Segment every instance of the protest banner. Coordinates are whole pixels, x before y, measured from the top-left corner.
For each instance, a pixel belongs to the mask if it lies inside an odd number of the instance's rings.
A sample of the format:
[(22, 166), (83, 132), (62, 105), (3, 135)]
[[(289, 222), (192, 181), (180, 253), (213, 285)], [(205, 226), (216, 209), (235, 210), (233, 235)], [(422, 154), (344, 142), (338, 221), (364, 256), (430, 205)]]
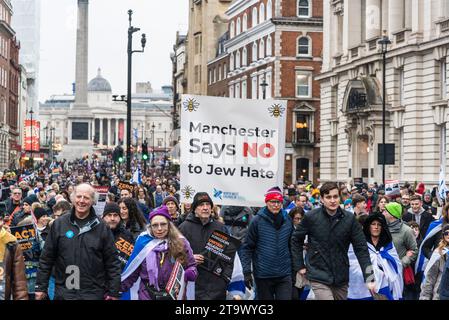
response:
[(33, 250), (37, 240), (36, 235), (36, 231), (33, 225), (31, 223), (30, 225), (20, 226), (10, 228), (11, 234), (15, 236), (22, 250), (25, 261), (29, 261), (38, 262), (39, 258), (36, 254), (35, 250)]
[(253, 100), (203, 96), (183, 95), (182, 100), (181, 131), (181, 158), (180, 162), (181, 184), (181, 202), (191, 202), (196, 192), (206, 192), (210, 194), (214, 202), (221, 205), (250, 206), (264, 206), (264, 195), (267, 190), (275, 186), (283, 187), (286, 113), (286, 105), (285, 101), (269, 100)]
[(115, 243), (115, 245), (117, 249), (118, 257), (122, 265), (122, 269), (123, 269), (127, 262), (134, 248), (134, 245), (125, 239), (121, 238), (123, 237), (118, 237), (118, 238)]
[(130, 191), (132, 194), (137, 186), (134, 185), (123, 181), (120, 181), (117, 186), (120, 190), (125, 190), (125, 189)]
[(106, 200), (109, 188), (108, 186), (93, 186), (96, 191), (98, 194), (99, 195), (98, 200), (96, 204), (94, 204), (94, 209), (98, 217), (102, 217), (103, 212), (106, 204)]
[(230, 281), (232, 276), (235, 254), (241, 243), (239, 240), (221, 231), (215, 230), (208, 239), (204, 251), (201, 253), (204, 257), (204, 263), (199, 265), (199, 267), (203, 268), (223, 278), (228, 281)]
[(169, 293), (173, 300), (186, 300), (186, 283), (184, 280), (184, 274), (185, 272), (181, 264), (177, 260), (171, 274), (168, 281), (165, 289), (167, 293)]

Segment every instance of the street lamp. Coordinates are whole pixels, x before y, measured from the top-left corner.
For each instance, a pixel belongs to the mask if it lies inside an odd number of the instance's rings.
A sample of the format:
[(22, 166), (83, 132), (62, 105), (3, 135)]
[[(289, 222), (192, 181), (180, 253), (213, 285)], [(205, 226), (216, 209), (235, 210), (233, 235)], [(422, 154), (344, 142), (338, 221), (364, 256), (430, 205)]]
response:
[(127, 94), (127, 129), (127, 140), (126, 169), (127, 173), (131, 174), (131, 99), (131, 92), (132, 70), (132, 54), (138, 52), (142, 53), (144, 51), (146, 43), (146, 35), (142, 34), (141, 42), (142, 50), (132, 50), (132, 41), (133, 33), (138, 32), (141, 28), (136, 28), (132, 26), (132, 17), (133, 11), (128, 9), (129, 20), (128, 37), (128, 71)]
[(264, 76), (263, 82), (259, 85), (262, 87), (263, 99), (266, 99), (266, 88), (268, 85), (268, 83), (266, 81), (266, 73)]
[(151, 128), (153, 129), (151, 130), (152, 136), (152, 163), (151, 165), (153, 169), (155, 167), (154, 160), (154, 154), (155, 142), (154, 144), (155, 129), (154, 131), (155, 127), (154, 123), (153, 121)]
[(45, 128), (44, 126), (46, 140), (45, 141), (45, 145), (49, 146), (48, 145), (48, 128), (49, 130), (48, 124)]
[(49, 153), (51, 162), (53, 162), (53, 145), (55, 138), (55, 129), (56, 128), (52, 127), (50, 129), (50, 148)]
[(32, 106), (29, 112), (30, 114), (31, 129), (30, 140), (31, 147), (30, 156), (30, 164), (33, 169), (34, 167), (33, 150), (33, 116), (34, 112), (32, 108)]
[(386, 117), (386, 107), (385, 103), (386, 95), (386, 54), (388, 49), (388, 45), (392, 43), (391, 42), (388, 37), (386, 30), (384, 30), (382, 39), (377, 42), (381, 45), (381, 50), (383, 62), (383, 75), (382, 84), (383, 88), (382, 99), (382, 151), (383, 149), (382, 158), (383, 156), (382, 163), (382, 178), (384, 189), (385, 187), (385, 173), (386, 151), (385, 145)]

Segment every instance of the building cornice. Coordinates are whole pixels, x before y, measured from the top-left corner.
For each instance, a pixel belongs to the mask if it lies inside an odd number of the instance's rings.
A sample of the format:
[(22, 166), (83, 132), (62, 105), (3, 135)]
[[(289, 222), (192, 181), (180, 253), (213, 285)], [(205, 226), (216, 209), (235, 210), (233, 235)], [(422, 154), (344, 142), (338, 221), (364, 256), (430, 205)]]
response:
[(241, 1), (237, 1), (231, 5), (225, 13), (229, 18), (233, 18), (234, 17), (253, 5), (258, 3), (260, 1), (258, 0), (239, 0)]
[(15, 32), (4, 20), (0, 20), (0, 30), (3, 30), (7, 32), (12, 37), (14, 37), (16, 33)]
[(223, 54), (215, 58), (207, 63), (207, 65), (209, 65), (221, 60), (228, 57), (229, 55), (229, 53), (224, 53), (226, 54)]
[(224, 43), (225, 51), (230, 52), (234, 51), (239, 48), (254, 41), (258, 39), (262, 36), (275, 32), (275, 26), (271, 22), (271, 20), (268, 20), (260, 24), (255, 27), (248, 30), (229, 40)]
[(272, 18), (272, 20), (273, 24), (278, 25), (285, 25), (304, 26), (316, 26), (323, 27), (323, 19), (321, 18), (308, 18), (288, 17), (274, 17), (276, 18)]

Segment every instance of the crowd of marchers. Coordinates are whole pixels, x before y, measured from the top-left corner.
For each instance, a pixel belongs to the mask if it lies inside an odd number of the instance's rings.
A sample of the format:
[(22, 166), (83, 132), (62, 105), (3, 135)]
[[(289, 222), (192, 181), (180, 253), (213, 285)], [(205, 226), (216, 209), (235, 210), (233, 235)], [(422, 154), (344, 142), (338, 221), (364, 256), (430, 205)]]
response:
[[(120, 187), (125, 178), (115, 175), (105, 163), (81, 161), (69, 164), (52, 164), (53, 168), (43, 166), (28, 172), (6, 172), (1, 174), (0, 225), (0, 300), (121, 300), (173, 300), (167, 289), (174, 269), (181, 264), (186, 288), (178, 299), (213, 300), (235, 299), (278, 300), (402, 300), (424, 300), (449, 299), (449, 200), (435, 187), (428, 189), (422, 183), (415, 186), (405, 183), (396, 194), (386, 194), (384, 188), (376, 184), (351, 186), (342, 183), (326, 182), (320, 185), (299, 181), (296, 185), (272, 187), (260, 196), (266, 206), (259, 208), (215, 205), (210, 194), (200, 191), (195, 193), (191, 202), (180, 203), (179, 176), (173, 173), (144, 176), (132, 191)], [(224, 276), (207, 267), (206, 245), (216, 230), (231, 236), (239, 242), (233, 261), (228, 262), (233, 275)], [(106, 204), (98, 209), (98, 185), (107, 186)]]

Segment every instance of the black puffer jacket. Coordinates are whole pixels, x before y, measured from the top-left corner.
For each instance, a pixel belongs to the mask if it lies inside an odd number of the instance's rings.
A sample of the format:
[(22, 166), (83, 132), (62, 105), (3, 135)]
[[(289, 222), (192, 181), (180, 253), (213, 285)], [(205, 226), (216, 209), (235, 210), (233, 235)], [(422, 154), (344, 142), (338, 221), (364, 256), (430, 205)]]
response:
[[(348, 253), (349, 245), (352, 243), (356, 255), (363, 270), (372, 270), (370, 258), (366, 241), (361, 225), (357, 222), (354, 215), (339, 208), (335, 216), (332, 219), (322, 206), (305, 214), (304, 218), (293, 233), (291, 241), (291, 247), (293, 259), (293, 269), (295, 273), (302, 268), (307, 268), (307, 279), (328, 285), (337, 286), (348, 284), (349, 280), (349, 266)], [(305, 262), (303, 256), (303, 246), (306, 235), (308, 235), (308, 247)], [(364, 276), (365, 280), (372, 274), (367, 272)]]
[(254, 215), (250, 207), (234, 206), (223, 206), (220, 213), (222, 215), (227, 231), (227, 233), (243, 242), (247, 234), (249, 225)]
[[(193, 252), (193, 254), (201, 254), (203, 253), (208, 240), (213, 231), (218, 230), (225, 232), (224, 225), (211, 219), (207, 224), (203, 225), (199, 218), (194, 215), (194, 213), (190, 213), (185, 220), (179, 227), (179, 229), (189, 242)], [(195, 282), (195, 300), (222, 300), (226, 299), (226, 293), (228, 282), (222, 278), (217, 276), (210, 272), (199, 266), (197, 269), (199, 274)]]
[[(76, 223), (74, 209), (69, 214), (65, 214), (54, 222), (47, 237), (43, 251), (40, 258), (40, 263), (36, 283), (36, 292), (47, 292), (49, 279), (53, 266), (55, 281), (55, 300), (102, 300), (107, 295), (119, 298), (120, 278), (121, 270), (112, 232), (106, 224), (97, 218), (93, 208), (87, 218), (88, 222), (81, 230)], [(68, 289), (67, 284), (73, 285), (73, 289)], [(76, 281), (76, 272), (79, 276), (79, 281)]]

